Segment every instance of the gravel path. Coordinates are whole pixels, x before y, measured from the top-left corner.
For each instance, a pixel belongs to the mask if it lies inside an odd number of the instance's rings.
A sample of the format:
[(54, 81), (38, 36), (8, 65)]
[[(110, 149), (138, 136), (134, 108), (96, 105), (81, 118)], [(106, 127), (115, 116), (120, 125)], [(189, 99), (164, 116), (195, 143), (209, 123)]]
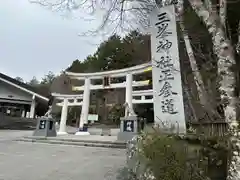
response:
[(0, 180), (66, 180), (116, 180), (120, 170), (125, 164), (125, 150), (119, 149), (98, 148), (92, 147), (81, 147), (61, 145), (38, 144), (15, 142), (11, 140), (23, 134), (26, 135), (30, 132), (8, 131), (0, 131)]

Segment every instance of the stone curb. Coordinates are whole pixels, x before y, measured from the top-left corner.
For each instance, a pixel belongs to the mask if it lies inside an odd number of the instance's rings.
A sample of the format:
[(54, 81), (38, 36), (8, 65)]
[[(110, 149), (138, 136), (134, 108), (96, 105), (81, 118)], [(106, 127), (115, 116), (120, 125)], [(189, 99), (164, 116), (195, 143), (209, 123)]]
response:
[(121, 145), (126, 146), (126, 142), (120, 141), (103, 141), (91, 140), (87, 140), (73, 139), (69, 139), (71, 138), (67, 139), (62, 138), (48, 137), (38, 137), (30, 136), (26, 136), (22, 138), (25, 138), (23, 139), (36, 140), (40, 140), (55, 141), (71, 142), (91, 143), (98, 144), (110, 144)]
[(22, 138), (24, 139), (16, 139), (16, 141), (26, 142), (37, 143), (55, 144), (66, 145), (83, 146), (92, 147), (96, 147), (111, 148), (126, 149), (126, 145), (120, 144), (111, 143), (111, 144), (97, 143), (86, 142), (74, 141), (76, 142), (70, 141), (65, 141), (67, 140), (63, 141), (55, 140), (32, 139), (28, 139)]

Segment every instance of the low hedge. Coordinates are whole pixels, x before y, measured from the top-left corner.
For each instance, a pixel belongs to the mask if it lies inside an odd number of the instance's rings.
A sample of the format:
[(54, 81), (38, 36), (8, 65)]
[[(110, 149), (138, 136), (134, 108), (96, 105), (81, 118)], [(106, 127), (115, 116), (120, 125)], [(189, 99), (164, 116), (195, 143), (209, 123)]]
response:
[(154, 131), (150, 133), (142, 133), (128, 142), (127, 151), (127, 171), (125, 170), (128, 174), (125, 179), (138, 180), (206, 180), (210, 179), (215, 180), (219, 180), (226, 179), (228, 166), (228, 161), (231, 156), (233, 148), (229, 140), (230, 139), (228, 135), (221, 137), (206, 137), (202, 135), (190, 134), (184, 136), (165, 134), (158, 129), (154, 129)]

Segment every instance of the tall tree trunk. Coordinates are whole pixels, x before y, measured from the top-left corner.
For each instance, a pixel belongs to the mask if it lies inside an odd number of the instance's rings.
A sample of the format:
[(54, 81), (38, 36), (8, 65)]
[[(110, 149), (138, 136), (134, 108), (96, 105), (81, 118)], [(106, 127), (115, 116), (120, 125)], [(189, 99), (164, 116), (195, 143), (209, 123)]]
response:
[(212, 40), (214, 47), (214, 51), (218, 58), (218, 73), (221, 78), (220, 82), (221, 100), (223, 101), (224, 105), (225, 117), (226, 122), (232, 123), (235, 124), (236, 118), (236, 99), (234, 95), (235, 87), (235, 76), (234, 72), (231, 71), (232, 65), (233, 67), (236, 63), (234, 57), (233, 48), (230, 42), (226, 37), (218, 18), (216, 14), (213, 13), (208, 11), (200, 0), (189, 0), (190, 3), (192, 7), (197, 14), (202, 20), (205, 24), (209, 32), (212, 36)]
[(206, 8), (210, 11), (211, 11), (215, 8), (213, 8), (213, 5), (211, 1), (212, 0), (205, 0), (204, 2), (206, 6)]
[[(191, 92), (191, 95), (189, 91), (191, 91), (190, 87), (191, 87), (188, 83), (187, 79), (187, 75), (185, 72), (183, 75), (183, 88), (184, 92), (182, 93), (186, 96), (186, 100), (188, 107), (189, 108), (185, 109), (186, 117), (189, 117), (190, 120), (188, 121), (192, 120), (197, 122), (198, 120), (196, 111), (193, 104), (192, 97), (194, 96)], [(192, 114), (192, 118), (191, 116)]]
[(196, 60), (194, 56), (193, 50), (191, 45), (190, 42), (188, 35), (185, 29), (183, 19), (181, 15), (179, 18), (179, 22), (180, 26), (183, 36), (187, 53), (189, 58), (191, 68), (194, 75), (194, 79), (196, 82), (197, 89), (199, 94), (200, 101), (202, 105), (206, 104), (206, 96), (204, 95), (205, 93), (205, 89), (202, 77), (200, 73), (197, 65)]
[(226, 18), (227, 4), (226, 0), (219, 0), (219, 6), (220, 4), (219, 13), (221, 23), (224, 28), (225, 31), (226, 29), (225, 30), (226, 26)]
[[(213, 12), (208, 11), (203, 4), (201, 0), (189, 0), (192, 7), (197, 14), (200, 18), (205, 24), (208, 30), (212, 37), (212, 41), (214, 46), (214, 51), (218, 58), (218, 74), (221, 79), (220, 81), (220, 85), (221, 99), (224, 106), (225, 122), (229, 122), (230, 128), (236, 129), (237, 124), (236, 117), (236, 105), (235, 88), (236, 84), (235, 79), (235, 73), (230, 69), (236, 64), (235, 60), (233, 47), (230, 42), (226, 37), (225, 33), (220, 20), (218, 18), (217, 14)], [(235, 151), (236, 155), (234, 158), (237, 161), (232, 161), (231, 165), (231, 169), (237, 170), (229, 172), (234, 176), (227, 178), (232, 179), (240, 179), (240, 175), (238, 171), (240, 170), (240, 159), (237, 153)], [(236, 140), (236, 137), (233, 138)], [(239, 145), (239, 143), (236, 144)]]
[(238, 27), (238, 32), (237, 30), (238, 36), (238, 41), (236, 47), (236, 51), (239, 55), (240, 53), (240, 22), (239, 20)]
[(211, 104), (209, 100), (208, 94), (204, 85), (203, 79), (198, 67), (191, 44), (189, 38), (187, 31), (185, 29), (183, 16), (184, 10), (183, 5), (183, 1), (179, 1), (177, 8), (178, 12), (177, 11), (180, 26), (183, 36), (186, 48), (187, 53), (189, 58), (190, 64), (194, 77), (194, 78), (198, 92), (199, 97), (201, 106), (203, 107), (205, 111), (210, 113), (212, 115), (218, 115), (220, 119), (220, 117), (218, 113), (217, 113)]

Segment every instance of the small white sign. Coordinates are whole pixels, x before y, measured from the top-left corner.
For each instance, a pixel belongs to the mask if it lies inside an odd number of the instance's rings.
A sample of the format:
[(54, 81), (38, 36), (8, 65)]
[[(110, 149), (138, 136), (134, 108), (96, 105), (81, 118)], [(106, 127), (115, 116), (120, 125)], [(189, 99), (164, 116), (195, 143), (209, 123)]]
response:
[(88, 114), (88, 121), (91, 121), (91, 123), (95, 123), (93, 122), (98, 121), (98, 114)]

